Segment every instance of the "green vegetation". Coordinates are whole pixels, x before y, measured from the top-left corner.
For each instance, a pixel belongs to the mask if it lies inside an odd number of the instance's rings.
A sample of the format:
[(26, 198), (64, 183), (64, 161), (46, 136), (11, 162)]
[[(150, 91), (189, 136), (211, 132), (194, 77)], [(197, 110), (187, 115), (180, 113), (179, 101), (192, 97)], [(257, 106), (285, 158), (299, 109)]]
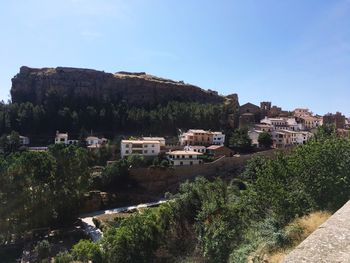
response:
[(0, 245), (16, 237), (21, 238), (28, 231), (32, 229), (53, 226), (57, 226), (71, 224), (79, 212), (80, 200), (83, 195), (87, 190), (89, 185), (89, 178), (87, 158), (87, 152), (85, 149), (72, 146), (66, 147), (62, 145), (51, 146), (48, 152), (30, 152), (14, 153), (7, 156), (0, 156)]
[[(198, 127), (215, 130), (220, 128), (223, 112), (223, 105), (219, 104), (205, 104), (182, 102), (170, 102), (166, 105), (159, 105), (155, 107), (135, 107), (131, 106), (125, 102), (119, 102), (117, 105), (109, 102), (96, 101), (87, 106), (85, 101), (80, 102), (76, 101), (68, 106), (63, 104), (59, 95), (52, 94), (43, 105), (34, 105), (29, 102), (19, 104), (15, 103), (6, 104), (0, 102), (0, 134), (9, 133), (14, 130), (22, 134), (32, 136), (32, 141), (45, 144), (52, 142), (52, 138), (56, 130), (68, 131), (71, 134), (81, 135), (84, 129), (102, 133), (111, 136), (112, 134), (124, 132), (134, 133), (136, 131), (145, 134), (158, 133), (160, 129), (163, 133), (176, 134), (178, 128), (189, 128)], [(44, 138), (41, 142), (39, 138)]]
[[(246, 262), (249, 256), (254, 262), (264, 259), (267, 254), (272, 255), (276, 250), (291, 247), (295, 240), (295, 236), (302, 235), (301, 227), (293, 223), (296, 219), (315, 211), (337, 211), (350, 197), (350, 140), (338, 138), (332, 133), (325, 136), (319, 136), (305, 145), (297, 147), (288, 155), (277, 154), (272, 160), (259, 157), (251, 160), (241, 178), (243, 182), (236, 179), (229, 182), (218, 179), (211, 181), (199, 177), (193, 182), (187, 182), (181, 185), (178, 194), (167, 196), (172, 200), (155, 209), (147, 210), (123, 219), (119, 218), (109, 228), (97, 246), (87, 240), (78, 246), (86, 247), (81, 251), (89, 251), (91, 246), (98, 249), (92, 253), (83, 252), (92, 260), (95, 255), (100, 255), (103, 262), (152, 262), (156, 261), (175, 262)], [(71, 255), (77, 260), (81, 255), (72, 250)]]
[(260, 146), (260, 147), (269, 148), (273, 145), (273, 142), (272, 137), (269, 133), (265, 132), (261, 132), (263, 133), (260, 133), (258, 138), (258, 142)]
[(248, 152), (251, 150), (252, 146), (251, 144), (252, 142), (248, 134), (248, 129), (236, 129), (232, 134), (229, 140), (229, 146), (236, 151), (244, 153), (244, 152)]

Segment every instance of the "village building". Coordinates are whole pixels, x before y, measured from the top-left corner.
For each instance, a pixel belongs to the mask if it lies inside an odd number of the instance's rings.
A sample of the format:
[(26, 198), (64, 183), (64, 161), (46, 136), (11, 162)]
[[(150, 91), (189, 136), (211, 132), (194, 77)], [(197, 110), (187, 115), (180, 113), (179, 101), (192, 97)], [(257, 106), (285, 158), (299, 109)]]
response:
[(202, 155), (204, 155), (201, 153), (192, 151), (188, 151), (182, 150), (184, 151), (171, 151), (166, 153), (170, 164), (174, 166), (196, 165), (203, 163), (202, 162), (202, 160), (197, 158)]
[(233, 151), (227, 147), (222, 145), (213, 145), (208, 147), (207, 148), (207, 154), (213, 156), (215, 158), (221, 157), (223, 156), (228, 157), (232, 157), (233, 155)]
[(312, 112), (309, 112), (311, 111), (307, 108), (297, 108), (292, 112), (294, 113), (294, 117), (312, 116)]
[(58, 131), (57, 130), (55, 140), (55, 144), (61, 144), (70, 145), (74, 145), (78, 144), (78, 140), (69, 140), (68, 135), (68, 133), (61, 133)]
[(304, 116), (300, 116), (297, 118), (300, 124), (301, 123), (303, 127), (303, 128), (309, 130), (314, 129), (322, 125), (323, 119), (315, 116), (307, 115), (302, 115)]
[[(220, 145), (224, 143), (225, 139), (225, 135), (221, 132), (215, 132), (207, 131), (200, 129), (191, 129), (186, 132), (181, 134), (179, 138), (180, 144), (180, 145), (184, 146), (189, 145), (197, 145), (208, 146), (214, 144), (218, 144)], [(215, 137), (215, 142), (214, 140)]]
[(345, 119), (346, 119), (344, 115), (343, 115), (339, 112), (335, 113), (337, 114), (333, 114), (329, 113), (323, 116), (323, 124), (328, 125), (336, 125), (334, 126), (338, 129), (345, 129)]
[(160, 143), (159, 141), (155, 141), (135, 140), (122, 140), (121, 143), (121, 157), (123, 158), (127, 156), (134, 155), (140, 155), (146, 157), (154, 157), (159, 155), (160, 151)]
[(204, 146), (200, 146), (190, 145), (186, 145), (184, 148), (185, 151), (192, 151), (202, 153), (206, 153), (206, 149), (208, 149)]
[[(263, 132), (267, 132), (268, 131), (266, 131), (255, 129), (248, 131), (248, 135), (251, 140), (251, 142), (252, 146), (256, 147), (260, 147), (258, 139), (260, 134), (265, 133)], [(267, 133), (271, 134), (271, 132), (269, 132)]]
[(95, 136), (88, 136), (86, 139), (87, 147), (90, 149), (95, 148), (99, 148), (103, 145), (104, 145), (109, 141), (105, 138), (99, 138)]
[(30, 144), (30, 140), (29, 137), (23, 136), (20, 135), (19, 137), (20, 145), (24, 146), (28, 146)]
[(165, 138), (163, 137), (142, 137), (142, 140), (147, 141), (159, 141), (161, 147), (164, 147), (166, 144)]

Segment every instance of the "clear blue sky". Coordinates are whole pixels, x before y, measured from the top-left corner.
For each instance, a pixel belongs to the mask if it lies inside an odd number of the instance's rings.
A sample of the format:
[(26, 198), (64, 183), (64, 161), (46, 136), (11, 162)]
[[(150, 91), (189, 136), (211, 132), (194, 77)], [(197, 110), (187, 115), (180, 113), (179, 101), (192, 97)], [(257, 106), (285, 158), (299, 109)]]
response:
[(238, 93), (241, 103), (249, 102), (258, 103), (263, 100), (268, 100), (289, 110), (298, 107), (308, 107), (316, 113), (322, 114), (339, 110), (350, 116), (350, 0), (210, 0), (45, 0), (0, 0), (0, 98), (5, 100), (9, 98), (12, 77), (18, 72), (21, 65), (36, 67), (49, 67), (64, 66), (92, 68), (111, 72), (122, 71), (145, 71), (151, 74), (191, 83), (206, 89), (214, 89), (223, 94)]

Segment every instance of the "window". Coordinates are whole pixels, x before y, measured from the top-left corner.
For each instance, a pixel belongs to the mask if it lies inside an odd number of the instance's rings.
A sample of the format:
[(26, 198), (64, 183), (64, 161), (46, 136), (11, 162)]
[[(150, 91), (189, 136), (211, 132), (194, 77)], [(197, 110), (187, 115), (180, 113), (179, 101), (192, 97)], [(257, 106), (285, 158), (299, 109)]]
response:
[(129, 154), (129, 150), (126, 150), (125, 153), (128, 154)]
[(184, 162), (180, 161), (180, 165), (183, 165), (183, 163)]
[(146, 148), (149, 146), (146, 144), (144, 144), (143, 147)]
[(181, 158), (184, 159), (185, 159), (185, 156), (183, 154)]
[(156, 151), (152, 150), (152, 154), (153, 153)]
[(190, 165), (193, 165), (193, 161), (190, 161)]
[(154, 143), (153, 145), (152, 143), (152, 147), (155, 147)]
[(149, 152), (146, 150), (144, 150), (143, 153), (146, 154)]
[(130, 147), (129, 144), (126, 144), (125, 147), (128, 148)]
[(189, 158), (192, 159), (192, 155), (189, 155)]

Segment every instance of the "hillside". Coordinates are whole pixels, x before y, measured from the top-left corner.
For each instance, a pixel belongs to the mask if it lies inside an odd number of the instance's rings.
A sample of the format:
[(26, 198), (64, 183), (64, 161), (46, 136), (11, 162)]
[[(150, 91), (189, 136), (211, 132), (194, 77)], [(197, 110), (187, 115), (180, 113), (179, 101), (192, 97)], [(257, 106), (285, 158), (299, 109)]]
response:
[[(212, 90), (205, 90), (199, 87), (179, 81), (175, 81), (154, 76), (142, 72), (138, 73), (118, 72), (114, 74), (90, 69), (61, 67), (53, 68), (31, 68), (23, 66), (20, 71), (12, 80), (12, 86), (11, 91), (12, 103), (0, 105), (0, 134), (9, 133), (14, 130), (35, 140), (40, 144), (51, 142), (56, 130), (68, 131), (75, 139), (91, 131), (98, 135), (114, 138), (118, 135), (135, 135), (156, 134), (160, 136), (175, 135), (178, 129), (197, 128), (217, 130), (223, 130), (237, 126), (237, 116), (239, 105), (237, 93), (225, 97)], [(45, 141), (37, 141), (45, 137)]]
[(95, 70), (88, 69), (61, 67), (36, 69), (23, 66), (20, 71), (12, 80), (11, 96), (14, 103), (30, 102), (34, 104), (42, 104), (49, 103), (52, 97), (60, 97), (60, 102), (67, 106), (72, 106), (78, 104), (94, 105), (97, 103), (118, 103), (122, 101), (134, 106), (146, 106), (151, 107), (159, 104), (164, 105), (170, 101), (208, 103), (219, 103), (223, 102), (223, 97), (212, 91), (207, 91), (193, 85), (153, 76), (143, 72), (139, 73), (119, 72), (113, 74)]

